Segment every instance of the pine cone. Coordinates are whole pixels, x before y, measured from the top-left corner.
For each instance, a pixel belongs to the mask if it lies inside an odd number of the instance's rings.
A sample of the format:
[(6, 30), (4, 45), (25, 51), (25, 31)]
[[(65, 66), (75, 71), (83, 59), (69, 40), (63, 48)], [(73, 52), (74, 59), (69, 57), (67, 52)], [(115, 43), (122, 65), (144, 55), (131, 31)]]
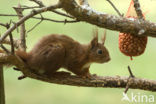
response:
[[(132, 56), (138, 56), (144, 53), (146, 46), (147, 42), (147, 38), (146, 36), (142, 37), (141, 37), (134, 35), (123, 33), (119, 33), (119, 48), (122, 53), (126, 55), (131, 57), (132, 60)], [(133, 0), (131, 0), (130, 5), (127, 12), (126, 17), (129, 18), (137, 18), (137, 15), (135, 11), (134, 4)], [(145, 19), (145, 16), (143, 13), (144, 17)]]
[(122, 53), (126, 55), (131, 57), (134, 56), (138, 56), (142, 54), (143, 53), (144, 53), (146, 47), (147, 41), (147, 37), (140, 37), (128, 34), (123, 33), (119, 33), (119, 48)]

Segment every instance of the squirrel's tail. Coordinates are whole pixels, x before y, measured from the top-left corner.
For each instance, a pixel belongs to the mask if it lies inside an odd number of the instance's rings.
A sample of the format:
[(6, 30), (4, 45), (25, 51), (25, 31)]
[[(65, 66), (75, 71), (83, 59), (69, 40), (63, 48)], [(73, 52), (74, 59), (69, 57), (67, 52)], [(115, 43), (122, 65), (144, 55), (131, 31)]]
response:
[[(29, 57), (29, 54), (27, 52), (18, 50), (14, 52), (16, 53), (15, 54), (21, 58), (26, 64)], [(0, 64), (5, 65), (3, 66), (9, 67), (13, 66), (9, 61), (7, 62), (0, 62)], [(6, 53), (4, 51), (0, 49), (0, 53)]]
[(29, 57), (29, 54), (27, 52), (18, 50), (15, 52), (17, 56), (18, 56), (26, 63)]

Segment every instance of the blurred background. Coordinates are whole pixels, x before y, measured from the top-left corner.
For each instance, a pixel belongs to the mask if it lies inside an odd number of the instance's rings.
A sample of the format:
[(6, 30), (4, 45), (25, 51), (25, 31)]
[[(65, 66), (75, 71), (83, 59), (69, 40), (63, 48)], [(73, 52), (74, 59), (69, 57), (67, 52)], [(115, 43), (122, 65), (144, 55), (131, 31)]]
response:
[[(126, 101), (121, 101), (122, 97), (123, 97), (122, 93), (125, 89), (113, 88), (97, 88), (77, 87), (47, 83), (27, 78), (20, 81), (16, 78), (22, 74), (11, 69), (5, 68), (4, 72), (5, 78), (6, 103), (7, 104), (61, 104), (65, 103), (70, 104), (112, 104), (116, 103), (123, 104), (130, 104)], [(107, 30), (106, 46), (110, 52), (111, 57), (111, 61), (109, 63), (101, 64), (93, 64), (90, 69), (91, 73), (95, 73), (102, 76), (117, 76), (115, 75), (124, 76), (129, 76), (128, 69), (127, 71), (127, 66), (130, 65), (133, 72), (136, 77), (156, 80), (156, 66), (155, 62), (156, 58), (156, 39), (149, 37), (147, 47), (145, 52), (143, 55), (136, 57), (135, 56), (132, 62), (129, 57), (125, 56), (119, 51), (118, 46), (118, 36), (119, 32)], [(27, 34), (27, 47), (29, 51), (33, 46), (42, 36), (53, 33), (61, 34), (65, 34), (77, 40), (82, 43), (88, 43), (92, 38), (92, 29), (96, 27), (84, 22), (62, 24), (64, 23), (57, 23), (44, 21), (39, 25), (34, 30)], [(0, 14), (16, 14), (12, 7), (16, 6), (20, 3), (27, 6), (36, 5), (28, 0), (0, 0)], [(143, 11), (147, 12), (146, 19), (156, 23), (156, 15), (155, 11), (156, 7), (156, 0), (140, 0)], [(118, 15), (106, 0), (88, 0), (91, 7), (98, 11), (105, 12), (111, 14)], [(126, 13), (129, 6), (130, 0), (110, 0), (114, 3), (121, 13)], [(143, 95), (154, 95), (156, 101), (156, 93), (146, 91), (130, 89), (128, 92), (129, 97), (131, 93)], [(48, 12), (43, 14), (43, 16), (53, 19), (59, 20), (63, 20), (66, 18), (50, 12)], [(26, 30), (31, 29), (35, 24), (39, 22), (39, 20), (29, 19), (26, 23)], [(17, 17), (0, 17), (0, 22), (5, 23), (11, 19), (15, 22), (17, 21)], [(56, 0), (41, 0), (47, 5), (56, 3)], [(102, 36), (104, 29), (99, 27), (99, 38)], [(2, 34), (7, 30), (0, 26), (0, 34)], [(15, 31), (13, 33), (14, 38), (20, 35)], [(24, 14), (28, 14), (29, 10), (24, 12)]]

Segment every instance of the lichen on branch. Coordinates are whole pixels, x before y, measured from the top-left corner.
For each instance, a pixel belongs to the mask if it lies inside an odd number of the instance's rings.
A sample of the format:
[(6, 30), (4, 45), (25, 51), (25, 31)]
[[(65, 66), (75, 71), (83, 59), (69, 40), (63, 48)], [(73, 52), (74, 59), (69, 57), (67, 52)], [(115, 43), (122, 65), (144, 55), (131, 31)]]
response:
[(144, 29), (146, 31), (142, 34), (140, 35), (144, 36), (151, 36), (156, 37), (156, 23), (153, 23), (149, 21), (145, 20), (141, 21), (138, 19), (122, 17), (117, 16), (113, 15), (112, 15), (105, 13), (98, 12), (92, 9), (91, 7), (83, 5), (81, 6), (76, 3), (75, 0), (60, 0), (61, 4), (61, 7), (68, 13), (75, 17), (77, 20), (84, 21), (91, 24), (96, 25), (100, 27), (105, 28), (112, 30), (119, 31), (123, 33), (131, 33), (132, 35), (136, 35), (138, 34), (140, 30)]

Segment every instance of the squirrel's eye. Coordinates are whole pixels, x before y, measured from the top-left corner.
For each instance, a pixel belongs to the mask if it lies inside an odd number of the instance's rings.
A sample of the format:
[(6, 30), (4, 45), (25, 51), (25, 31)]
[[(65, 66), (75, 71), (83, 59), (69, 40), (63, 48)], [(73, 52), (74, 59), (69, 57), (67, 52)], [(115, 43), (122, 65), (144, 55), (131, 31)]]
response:
[(101, 55), (103, 53), (101, 49), (99, 49), (98, 48), (97, 53)]

